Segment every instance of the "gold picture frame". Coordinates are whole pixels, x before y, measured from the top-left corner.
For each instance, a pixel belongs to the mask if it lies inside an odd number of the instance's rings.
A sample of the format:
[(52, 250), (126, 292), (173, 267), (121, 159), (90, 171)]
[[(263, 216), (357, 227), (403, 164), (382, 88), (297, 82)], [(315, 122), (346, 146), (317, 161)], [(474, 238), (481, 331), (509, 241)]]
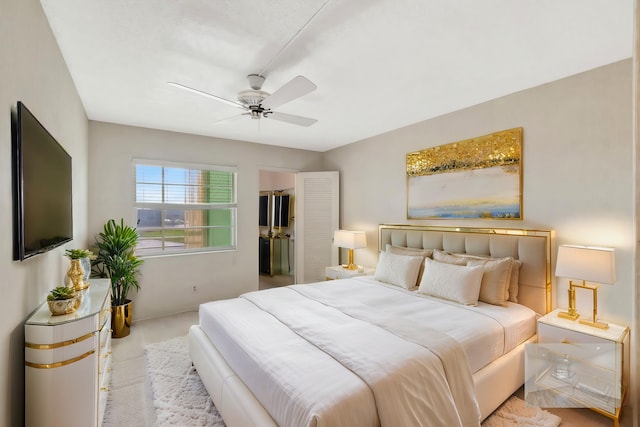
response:
[(406, 154), (407, 195), (407, 219), (500, 219), (521, 220), (523, 216), (522, 207), (522, 142), (523, 128), (519, 127), (505, 130), (486, 135), (413, 152)]

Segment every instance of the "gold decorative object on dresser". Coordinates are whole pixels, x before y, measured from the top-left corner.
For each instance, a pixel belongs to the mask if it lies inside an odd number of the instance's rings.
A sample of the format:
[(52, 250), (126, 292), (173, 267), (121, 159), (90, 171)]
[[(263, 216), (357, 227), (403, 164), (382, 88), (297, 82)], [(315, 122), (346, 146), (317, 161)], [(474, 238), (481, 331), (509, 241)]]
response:
[(69, 278), (71, 286), (75, 290), (77, 291), (85, 289), (88, 285), (84, 280), (84, 271), (82, 267), (80, 259), (71, 259), (71, 266), (67, 274)]
[(613, 420), (613, 426), (618, 427), (621, 411), (628, 385), (629, 337), (629, 328), (609, 323), (607, 330), (558, 316), (561, 310), (556, 310), (538, 319), (538, 344), (527, 344), (525, 364), (525, 399), (529, 405), (543, 407), (584, 407), (589, 408)]
[(85, 249), (65, 249), (65, 255), (70, 261), (70, 268), (66, 274), (73, 289), (77, 291), (82, 291), (87, 289), (89, 285), (88, 279), (91, 272), (91, 260), (95, 259), (95, 255), (89, 250)]
[(53, 316), (49, 310), (47, 303), (40, 305), (25, 322), (25, 426), (42, 427), (60, 425), (61, 419), (57, 415), (65, 414), (63, 424), (67, 427), (75, 427), (100, 426), (107, 402), (111, 356), (111, 341), (110, 326), (111, 312), (110, 283), (109, 279), (92, 279), (90, 287), (83, 296), (82, 302), (75, 312), (63, 315)]

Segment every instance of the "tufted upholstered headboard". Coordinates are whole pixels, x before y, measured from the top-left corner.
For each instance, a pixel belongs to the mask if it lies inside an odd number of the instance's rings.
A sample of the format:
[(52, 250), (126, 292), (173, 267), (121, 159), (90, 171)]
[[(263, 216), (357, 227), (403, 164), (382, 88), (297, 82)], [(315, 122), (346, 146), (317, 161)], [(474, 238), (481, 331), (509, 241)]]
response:
[(380, 224), (379, 229), (379, 251), (385, 250), (387, 244), (405, 247), (443, 250), (448, 252), (493, 257), (512, 257), (521, 261), (518, 298), (519, 303), (529, 307), (541, 315), (550, 312), (552, 306), (551, 293), (551, 253), (554, 234), (553, 230), (541, 230), (451, 227)]

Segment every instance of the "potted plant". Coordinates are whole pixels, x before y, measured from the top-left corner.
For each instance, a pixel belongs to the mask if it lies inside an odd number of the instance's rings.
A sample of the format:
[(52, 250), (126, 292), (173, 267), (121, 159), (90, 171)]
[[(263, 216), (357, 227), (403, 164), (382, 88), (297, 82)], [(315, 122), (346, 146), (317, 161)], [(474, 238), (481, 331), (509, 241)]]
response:
[[(67, 249), (65, 252), (65, 256), (71, 260), (71, 267), (67, 274), (67, 275), (73, 284), (75, 289), (77, 290), (88, 287), (87, 282), (91, 273), (91, 261), (95, 259), (96, 257), (91, 250), (85, 249)], [(76, 283), (72, 277), (78, 275), (77, 270), (77, 265), (79, 264), (83, 271), (82, 281), (75, 279), (82, 284), (86, 284), (86, 286), (82, 286), (76, 287)]]
[(52, 289), (47, 297), (47, 301), (49, 309), (53, 315), (60, 315), (69, 314), (75, 312), (79, 305), (79, 300), (77, 294), (71, 287), (63, 286), (59, 286), (53, 289)]
[(130, 290), (139, 290), (140, 286), (138, 279), (140, 266), (144, 261), (136, 256), (134, 251), (138, 241), (138, 234), (136, 229), (124, 224), (123, 218), (118, 225), (115, 220), (111, 219), (104, 226), (104, 230), (96, 236), (96, 244), (97, 252), (94, 271), (101, 277), (110, 277), (111, 285), (112, 317), (112, 336), (118, 338), (129, 335), (132, 316), (132, 301), (127, 297)]

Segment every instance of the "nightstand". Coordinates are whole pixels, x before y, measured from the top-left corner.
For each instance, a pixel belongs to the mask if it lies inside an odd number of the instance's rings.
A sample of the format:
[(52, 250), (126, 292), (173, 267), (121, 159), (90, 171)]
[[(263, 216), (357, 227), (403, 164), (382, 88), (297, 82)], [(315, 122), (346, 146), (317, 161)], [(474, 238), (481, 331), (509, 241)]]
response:
[(349, 270), (339, 265), (337, 266), (325, 267), (326, 280), (330, 280), (339, 279), (349, 278), (359, 276), (372, 275), (375, 273), (375, 269), (366, 267), (364, 267), (364, 271), (354, 270)]
[(538, 343), (526, 345), (525, 374), (525, 400), (531, 405), (543, 407), (587, 407), (613, 420), (615, 427), (619, 426), (620, 413), (626, 392), (627, 384), (625, 371), (629, 358), (629, 328), (609, 323), (609, 329), (601, 329), (581, 324), (576, 320), (569, 320), (558, 317), (558, 309), (538, 319)]

